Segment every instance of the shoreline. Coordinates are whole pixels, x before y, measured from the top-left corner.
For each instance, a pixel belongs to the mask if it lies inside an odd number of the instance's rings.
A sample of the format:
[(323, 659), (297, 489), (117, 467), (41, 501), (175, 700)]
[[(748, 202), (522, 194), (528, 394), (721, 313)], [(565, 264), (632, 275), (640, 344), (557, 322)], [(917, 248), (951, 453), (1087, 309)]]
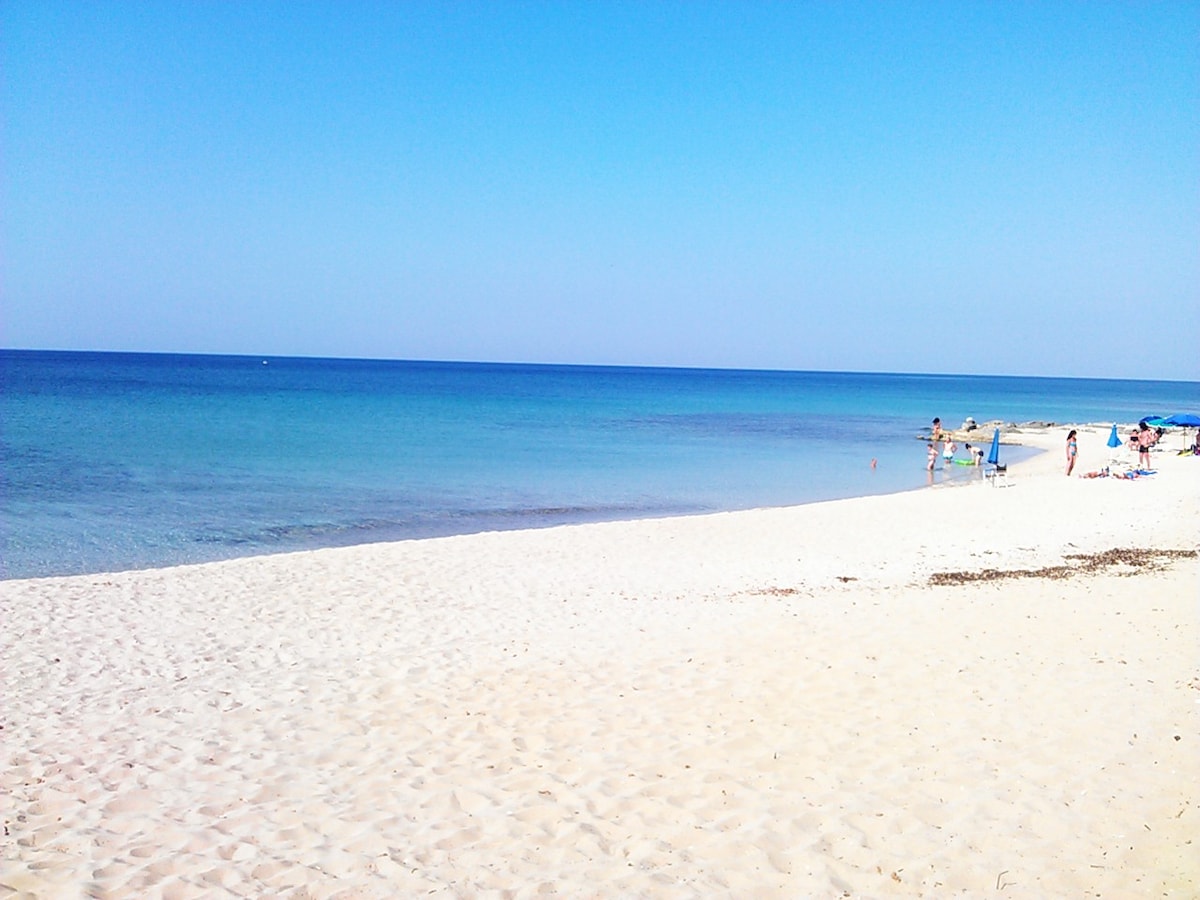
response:
[[(2, 582), (5, 791), (12, 799), (0, 883), (16, 894), (200, 897), (213, 893), (380, 897), (406, 893), (639, 896), (973, 896), (990, 892), (1194, 896), (1200, 877), (1193, 841), (1200, 812), (1196, 586), (1200, 460), (1161, 453), (1159, 475), (1138, 480), (1065, 478), (1060, 461), (1065, 425), (1025, 437), (1047, 451), (1008, 470), (1009, 487), (913, 491), (777, 508), (495, 532), (270, 555), (168, 568)], [(1108, 426), (1079, 426), (1082, 472), (1108, 458)]]
[[(288, 549), (255, 549), (243, 555), (234, 555), (214, 559), (154, 564), (40, 575), (0, 576), (0, 583), (67, 578), (83, 578), (118, 573), (163, 570), (211, 565), (235, 561), (359, 547), (376, 546), (516, 531), (539, 531), (624, 522), (661, 521), (772, 509), (806, 508), (817, 504), (921, 492), (933, 488), (969, 486), (977, 482), (975, 467), (963, 467), (954, 477), (919, 486), (831, 499), (817, 499), (800, 503), (777, 506), (758, 506), (729, 509), (658, 513), (650, 512), (632, 517), (594, 518), (587, 516), (568, 521), (552, 521), (542, 524), (499, 527), (416, 536), (383, 537), (367, 540)], [(1091, 426), (1045, 426), (1033, 422), (1010, 426), (1009, 433), (1018, 435), (1041, 434), (1047, 429)], [(1039, 456), (1049, 448), (1017, 441), (1005, 440), (1002, 433), (1001, 447), (1035, 447)], [(1032, 460), (1026, 459), (1012, 465), (1014, 472)], [(944, 469), (940, 456), (936, 473), (939, 477)], [(988, 422), (979, 427), (990, 429), (996, 423)], [(981, 446), (991, 444), (988, 438)]]

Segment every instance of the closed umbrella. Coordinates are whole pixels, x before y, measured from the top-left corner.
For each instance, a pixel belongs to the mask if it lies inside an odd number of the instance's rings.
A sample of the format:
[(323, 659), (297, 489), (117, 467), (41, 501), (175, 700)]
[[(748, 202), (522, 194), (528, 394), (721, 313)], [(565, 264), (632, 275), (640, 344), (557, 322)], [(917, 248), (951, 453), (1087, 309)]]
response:
[(1118, 464), (1120, 461), (1115, 452), (1122, 444), (1117, 432), (1117, 425), (1114, 423), (1106, 445), (1114, 451), (1110, 456), (1110, 465)]
[(995, 428), (993, 437), (989, 454), (987, 458), (987, 463), (994, 466), (999, 466), (999, 429)]

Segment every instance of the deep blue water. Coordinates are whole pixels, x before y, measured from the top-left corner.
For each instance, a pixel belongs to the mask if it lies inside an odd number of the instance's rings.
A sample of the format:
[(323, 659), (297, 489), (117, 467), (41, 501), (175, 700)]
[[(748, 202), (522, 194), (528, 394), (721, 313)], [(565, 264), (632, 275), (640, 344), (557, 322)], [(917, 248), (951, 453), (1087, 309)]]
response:
[[(1, 351), (0, 355), (3, 578), (78, 573), (172, 564), (313, 547), (572, 522), (783, 505), (924, 487), (925, 445), (913, 438), (937, 415), (951, 428), (970, 415), (979, 421), (1126, 422), (1148, 415), (1197, 410), (1200, 383), (1180, 382), (807, 372), (652, 369), (177, 355)], [(951, 466), (935, 479), (978, 477), (978, 470)], [(1005, 449), (1007, 462), (1023, 451)]]

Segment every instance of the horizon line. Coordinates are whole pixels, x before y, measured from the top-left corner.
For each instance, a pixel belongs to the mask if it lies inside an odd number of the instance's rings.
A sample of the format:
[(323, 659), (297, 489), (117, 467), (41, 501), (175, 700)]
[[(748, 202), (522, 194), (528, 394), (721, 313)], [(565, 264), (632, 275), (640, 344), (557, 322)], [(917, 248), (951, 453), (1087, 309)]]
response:
[(516, 360), (485, 360), (403, 357), (348, 356), (294, 353), (256, 353), (227, 351), (135, 350), (12, 347), (0, 347), (0, 354), (19, 353), (78, 354), (142, 356), (212, 357), (233, 359), (284, 360), (331, 361), (373, 363), (411, 363), (437, 365), (460, 365), (666, 371), (783, 374), (872, 375), (886, 376), (891, 375), (942, 378), (1028, 378), (1096, 381), (1200, 384), (1200, 380), (1176, 378), (1121, 378), (1110, 376), (1080, 375), (1054, 375), (1019, 373), (985, 373), (864, 370), (854, 369), (818, 369), (704, 365), (673, 365), (630, 363), (569, 362)]

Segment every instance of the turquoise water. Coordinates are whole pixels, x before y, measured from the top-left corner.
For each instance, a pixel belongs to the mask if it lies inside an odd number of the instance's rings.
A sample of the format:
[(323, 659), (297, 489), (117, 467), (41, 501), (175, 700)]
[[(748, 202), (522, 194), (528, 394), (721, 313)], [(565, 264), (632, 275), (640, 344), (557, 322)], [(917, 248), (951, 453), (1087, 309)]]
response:
[[(913, 439), (938, 414), (949, 427), (964, 420), (1121, 422), (1197, 409), (1198, 383), (885, 374), (656, 369), (203, 356), (7, 351), (0, 353), (3, 383), (3, 573), (6, 578), (116, 570), (315, 547), (506, 528), (782, 505), (924, 487), (925, 445)], [(978, 478), (978, 470), (953, 466), (935, 473), (936, 480)], [(1004, 448), (1005, 461), (1015, 462), (1022, 450)]]

